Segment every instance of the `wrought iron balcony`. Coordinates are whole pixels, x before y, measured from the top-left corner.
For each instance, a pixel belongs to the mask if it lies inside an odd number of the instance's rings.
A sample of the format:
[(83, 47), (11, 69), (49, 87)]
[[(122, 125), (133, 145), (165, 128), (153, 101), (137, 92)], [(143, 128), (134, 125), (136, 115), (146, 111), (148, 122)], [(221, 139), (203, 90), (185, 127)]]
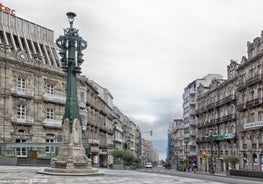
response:
[(246, 84), (248, 87), (255, 84), (259, 82), (262, 82), (263, 78), (263, 75), (262, 74), (258, 74), (258, 75), (252, 77), (246, 80)]

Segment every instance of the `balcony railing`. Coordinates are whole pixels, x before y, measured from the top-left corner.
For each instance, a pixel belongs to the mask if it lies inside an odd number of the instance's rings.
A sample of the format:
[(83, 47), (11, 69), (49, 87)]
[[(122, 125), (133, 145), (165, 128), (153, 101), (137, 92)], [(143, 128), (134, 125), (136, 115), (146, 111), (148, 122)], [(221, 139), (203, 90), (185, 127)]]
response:
[(237, 105), (237, 109), (240, 111), (246, 110), (247, 106), (246, 108), (246, 103), (241, 103)]
[(237, 86), (237, 90), (241, 91), (242, 90), (246, 87), (246, 82), (244, 81), (239, 81), (239, 82)]
[(11, 122), (15, 124), (30, 126), (32, 126), (32, 125), (34, 122), (34, 118), (27, 116), (12, 116), (11, 118)]
[(251, 108), (256, 107), (262, 104), (262, 98), (257, 98), (246, 102), (246, 106), (247, 108)]
[(66, 101), (66, 97), (62, 95), (50, 94), (51, 93), (46, 93), (43, 95), (43, 99), (47, 101), (54, 102), (58, 103), (65, 104)]
[(27, 97), (33, 97), (34, 96), (34, 92), (32, 90), (24, 88), (20, 88), (15, 86), (16, 87), (12, 87), (11, 89), (11, 93), (14, 94), (15, 94)]
[(262, 74), (258, 74), (258, 75), (252, 77), (246, 80), (246, 85), (249, 86), (256, 84), (258, 82), (262, 82), (263, 78), (263, 75)]
[(47, 119), (46, 118), (43, 122), (43, 126), (49, 128), (62, 128), (62, 120)]

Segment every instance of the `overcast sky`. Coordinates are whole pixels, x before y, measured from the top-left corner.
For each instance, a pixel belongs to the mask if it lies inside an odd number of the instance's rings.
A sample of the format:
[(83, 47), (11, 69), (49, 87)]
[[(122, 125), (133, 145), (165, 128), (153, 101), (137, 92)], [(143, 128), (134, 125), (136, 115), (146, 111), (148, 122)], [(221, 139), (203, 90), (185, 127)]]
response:
[(3, 5), (16, 10), (17, 16), (53, 30), (56, 38), (63, 33), (63, 29), (69, 26), (65, 13), (73, 10), (77, 15), (74, 24), (83, 38), (88, 41), (88, 47), (84, 52), (84, 62), (82, 66), (83, 74), (109, 90), (113, 96), (115, 105), (141, 128), (141, 132), (153, 130), (153, 137), (143, 132), (143, 137), (154, 139), (167, 139), (167, 131), (169, 122), (173, 119), (183, 117), (182, 100), (182, 95), (185, 87), (194, 80), (202, 77), (209, 73), (222, 74), (226, 79), (226, 68), (231, 59), (240, 61), (241, 57), (246, 54), (246, 47), (247, 41), (252, 42), (255, 37), (260, 36), (263, 25), (263, 1), (259, 0), (22, 0), (1, 0)]

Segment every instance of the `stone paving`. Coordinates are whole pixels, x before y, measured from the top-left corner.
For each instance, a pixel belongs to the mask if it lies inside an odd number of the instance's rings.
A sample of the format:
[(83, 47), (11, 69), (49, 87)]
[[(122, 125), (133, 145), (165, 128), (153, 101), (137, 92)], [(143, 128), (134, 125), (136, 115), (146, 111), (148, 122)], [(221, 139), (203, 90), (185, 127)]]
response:
[(119, 170), (103, 169), (99, 169), (100, 172), (104, 172), (104, 176), (55, 176), (51, 175), (37, 174), (37, 170), (38, 171), (44, 168), (40, 167), (33, 167), (11, 166), (0, 166), (0, 184), (61, 184), (172, 184), (205, 184), (203, 183), (210, 184), (222, 184), (222, 183), (210, 181), (189, 178), (185, 178), (176, 176), (163, 175), (151, 173), (147, 173), (139, 172), (128, 170)]

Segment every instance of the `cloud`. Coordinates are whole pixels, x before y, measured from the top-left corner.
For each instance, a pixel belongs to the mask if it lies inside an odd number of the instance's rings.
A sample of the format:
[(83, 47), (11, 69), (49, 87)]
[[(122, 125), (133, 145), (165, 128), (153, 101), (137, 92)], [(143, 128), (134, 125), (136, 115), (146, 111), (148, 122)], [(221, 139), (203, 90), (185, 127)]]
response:
[(82, 71), (84, 75), (97, 82), (111, 92), (114, 98), (114, 104), (118, 106), (123, 113), (130, 116), (143, 130), (153, 129), (156, 133), (149, 139), (166, 139), (168, 123), (174, 118), (183, 118), (182, 99), (183, 89), (191, 82), (210, 73), (223, 74), (226, 78), (226, 67), (232, 58), (239, 61), (242, 56), (246, 54), (246, 42), (252, 40), (259, 35), (262, 29), (262, 21), (257, 17), (263, 17), (262, 6), (263, 2), (259, 0), (219, 0), (184, 0), (180, 1), (170, 0), (91, 0), (87, 1), (77, 0), (66, 2), (62, 0), (40, 0), (36, 1), (30, 0), (19, 1), (15, 0), (3, 0), (2, 3), (15, 10), (18, 16), (53, 30), (56, 38), (63, 33), (63, 28), (69, 27), (65, 13), (72, 10), (77, 14), (74, 24), (83, 38), (88, 41), (88, 48), (84, 52), (84, 62), (82, 66)]

